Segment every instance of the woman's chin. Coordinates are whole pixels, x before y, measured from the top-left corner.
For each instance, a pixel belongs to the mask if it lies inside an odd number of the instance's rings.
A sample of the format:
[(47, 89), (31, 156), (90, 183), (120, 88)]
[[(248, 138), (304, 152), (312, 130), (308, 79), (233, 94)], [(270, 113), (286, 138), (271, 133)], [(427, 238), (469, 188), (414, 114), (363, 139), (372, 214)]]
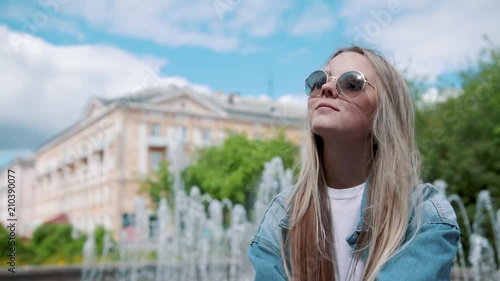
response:
[(336, 126), (331, 125), (333, 124), (316, 124), (311, 127), (314, 134), (321, 136), (323, 138), (334, 135), (335, 134), (340, 132), (341, 130)]

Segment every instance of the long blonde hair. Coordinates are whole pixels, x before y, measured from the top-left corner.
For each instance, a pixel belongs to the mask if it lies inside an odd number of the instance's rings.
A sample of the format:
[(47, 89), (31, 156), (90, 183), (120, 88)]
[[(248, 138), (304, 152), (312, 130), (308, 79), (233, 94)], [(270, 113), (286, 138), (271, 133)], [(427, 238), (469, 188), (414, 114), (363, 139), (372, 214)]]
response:
[[(412, 101), (408, 88), (402, 76), (378, 53), (369, 49), (354, 46), (341, 49), (331, 56), (330, 60), (343, 52), (356, 52), (366, 57), (376, 73), (375, 84), (378, 97), (378, 105), (372, 121), (372, 128), (368, 138), (373, 144), (369, 166), (369, 178), (367, 184), (367, 204), (363, 214), (364, 224), (357, 241), (354, 264), (364, 257), (364, 265), (363, 280), (375, 280), (378, 273), (384, 264), (398, 252), (404, 239), (408, 223), (412, 193), (420, 184), (420, 158), (414, 135), (414, 119)], [(304, 145), (305, 150), (302, 156), (301, 169), (295, 189), (288, 201), (287, 210), (291, 212), (289, 230), (282, 242), (283, 260), (288, 278), (294, 281), (311, 280), (335, 280), (335, 265), (332, 228), (329, 200), (323, 165), (323, 139), (310, 131)]]

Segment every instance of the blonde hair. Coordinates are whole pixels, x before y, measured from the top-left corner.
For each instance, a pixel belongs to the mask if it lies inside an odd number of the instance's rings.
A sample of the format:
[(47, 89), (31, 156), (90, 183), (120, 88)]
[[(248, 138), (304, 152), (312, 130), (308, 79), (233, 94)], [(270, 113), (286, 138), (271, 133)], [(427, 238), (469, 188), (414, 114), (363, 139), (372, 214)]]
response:
[[(420, 186), (420, 158), (414, 135), (414, 119), (412, 101), (408, 88), (402, 76), (383, 57), (373, 50), (355, 46), (341, 49), (331, 56), (330, 60), (343, 52), (356, 52), (367, 58), (376, 74), (374, 83), (378, 97), (378, 104), (372, 122), (372, 128), (368, 138), (369, 143), (373, 143), (369, 165), (369, 178), (367, 184), (367, 204), (363, 214), (364, 223), (356, 244), (355, 258), (351, 268), (364, 256), (365, 262), (362, 280), (375, 280), (378, 273), (384, 264), (400, 250), (408, 225), (412, 193)], [(311, 280), (335, 280), (336, 262), (334, 258), (333, 233), (327, 187), (323, 169), (323, 139), (309, 130), (309, 135), (304, 142), (301, 169), (295, 189), (288, 201), (287, 208), (291, 213), (290, 220), (290, 228), (286, 236), (286, 240), (282, 239), (283, 261), (288, 278), (294, 281)]]

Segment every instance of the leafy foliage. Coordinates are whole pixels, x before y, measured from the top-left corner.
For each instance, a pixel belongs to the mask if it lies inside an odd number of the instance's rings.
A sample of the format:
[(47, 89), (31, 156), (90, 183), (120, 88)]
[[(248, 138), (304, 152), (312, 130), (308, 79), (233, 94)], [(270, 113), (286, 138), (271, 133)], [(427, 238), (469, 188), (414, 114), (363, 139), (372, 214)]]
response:
[(281, 156), (285, 168), (292, 168), (297, 160), (299, 150), (298, 146), (286, 140), (283, 133), (274, 138), (263, 140), (250, 140), (241, 135), (232, 136), (227, 138), (221, 146), (204, 148), (200, 151), (197, 163), (189, 167), (184, 171), (183, 175), (186, 187), (199, 186), (202, 192), (207, 193), (211, 196), (219, 199), (228, 198), (234, 203), (244, 204), (248, 211), (252, 207), (256, 197), (255, 190), (264, 168), (264, 163), (276, 156)]
[(456, 193), (463, 197), (465, 205), (475, 203), (475, 199), (479, 191), (488, 189), (495, 200), (496, 206), (498, 206), (500, 195), (500, 127), (500, 50), (492, 50), (488, 61), (481, 61), (477, 70), (463, 73), (462, 94), (448, 99), (432, 108), (422, 109), (418, 126), (420, 138), (420, 143), (424, 159), (425, 176), (429, 179), (442, 178), (449, 184), (448, 193)]
[(17, 234), (15, 239), (9, 240), (11, 231), (1, 224), (0, 225), (0, 241), (4, 241), (0, 245), (0, 252), (2, 255), (0, 258), (0, 262), (5, 266), (9, 266), (8, 262), (9, 258), (8, 256), (13, 248), (16, 255), (16, 265), (29, 264), (29, 259), (33, 254), (31, 250), (27, 247), (26, 242), (24, 242)]
[(73, 263), (79, 261), (81, 258), (81, 253), (83, 245), (85, 241), (85, 236), (81, 235), (78, 239), (73, 239), (72, 234), (72, 226), (68, 224), (43, 224), (34, 231), (30, 244), (31, 249), (34, 253), (33, 262), (35, 264), (52, 263)]
[[(16, 248), (16, 265), (70, 264), (83, 262), (82, 252), (86, 237), (83, 233), (75, 232), (71, 225), (67, 224), (43, 224), (36, 229), (33, 233), (31, 240), (25, 242), (17, 237), (15, 246)], [(102, 226), (95, 229), (96, 249), (98, 254), (102, 253), (104, 236), (106, 231)], [(7, 242), (10, 233), (5, 227), (0, 226), (0, 238)], [(0, 246), (1, 253), (9, 253), (10, 247), (7, 243), (3, 243)], [(2, 257), (0, 259), (4, 264), (7, 260)]]
[[(487, 190), (491, 194), (494, 211), (500, 207), (500, 49), (491, 49), (485, 59), (480, 61), (474, 69), (462, 73), (462, 86), (461, 93), (431, 107), (420, 108), (417, 112), (418, 139), (423, 158), (425, 180), (429, 181), (437, 179), (444, 179), (448, 184), (447, 194), (457, 194), (462, 198), (469, 218), (473, 219), (476, 211), (476, 201), (478, 193), (482, 190)], [(484, 234), (493, 242), (493, 227), (488, 219), (482, 223), (487, 230)], [(465, 237), (465, 228), (462, 215), (458, 213), (466, 250), (469, 237)]]
[(94, 232), (94, 236), (96, 243), (96, 253), (97, 255), (101, 255), (102, 252), (104, 247), (104, 237), (106, 233), (106, 229), (102, 226), (100, 226), (96, 228)]

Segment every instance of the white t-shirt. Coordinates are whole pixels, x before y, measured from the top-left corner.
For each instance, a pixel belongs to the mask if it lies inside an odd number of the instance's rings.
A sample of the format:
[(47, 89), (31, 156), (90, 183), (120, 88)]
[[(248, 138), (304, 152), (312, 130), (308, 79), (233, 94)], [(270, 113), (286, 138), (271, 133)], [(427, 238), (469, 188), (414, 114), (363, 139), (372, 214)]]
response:
[[(328, 188), (329, 197), (331, 206), (332, 217), (332, 221), (334, 232), (335, 250), (335, 254), (338, 265), (338, 273), (337, 280), (343, 281), (348, 279), (351, 275), (349, 268), (353, 257), (352, 250), (346, 240), (346, 238), (354, 232), (358, 223), (363, 192), (364, 191), (365, 183), (351, 188), (340, 189)], [(351, 280), (361, 280), (364, 265), (361, 259), (357, 264), (355, 278)]]

